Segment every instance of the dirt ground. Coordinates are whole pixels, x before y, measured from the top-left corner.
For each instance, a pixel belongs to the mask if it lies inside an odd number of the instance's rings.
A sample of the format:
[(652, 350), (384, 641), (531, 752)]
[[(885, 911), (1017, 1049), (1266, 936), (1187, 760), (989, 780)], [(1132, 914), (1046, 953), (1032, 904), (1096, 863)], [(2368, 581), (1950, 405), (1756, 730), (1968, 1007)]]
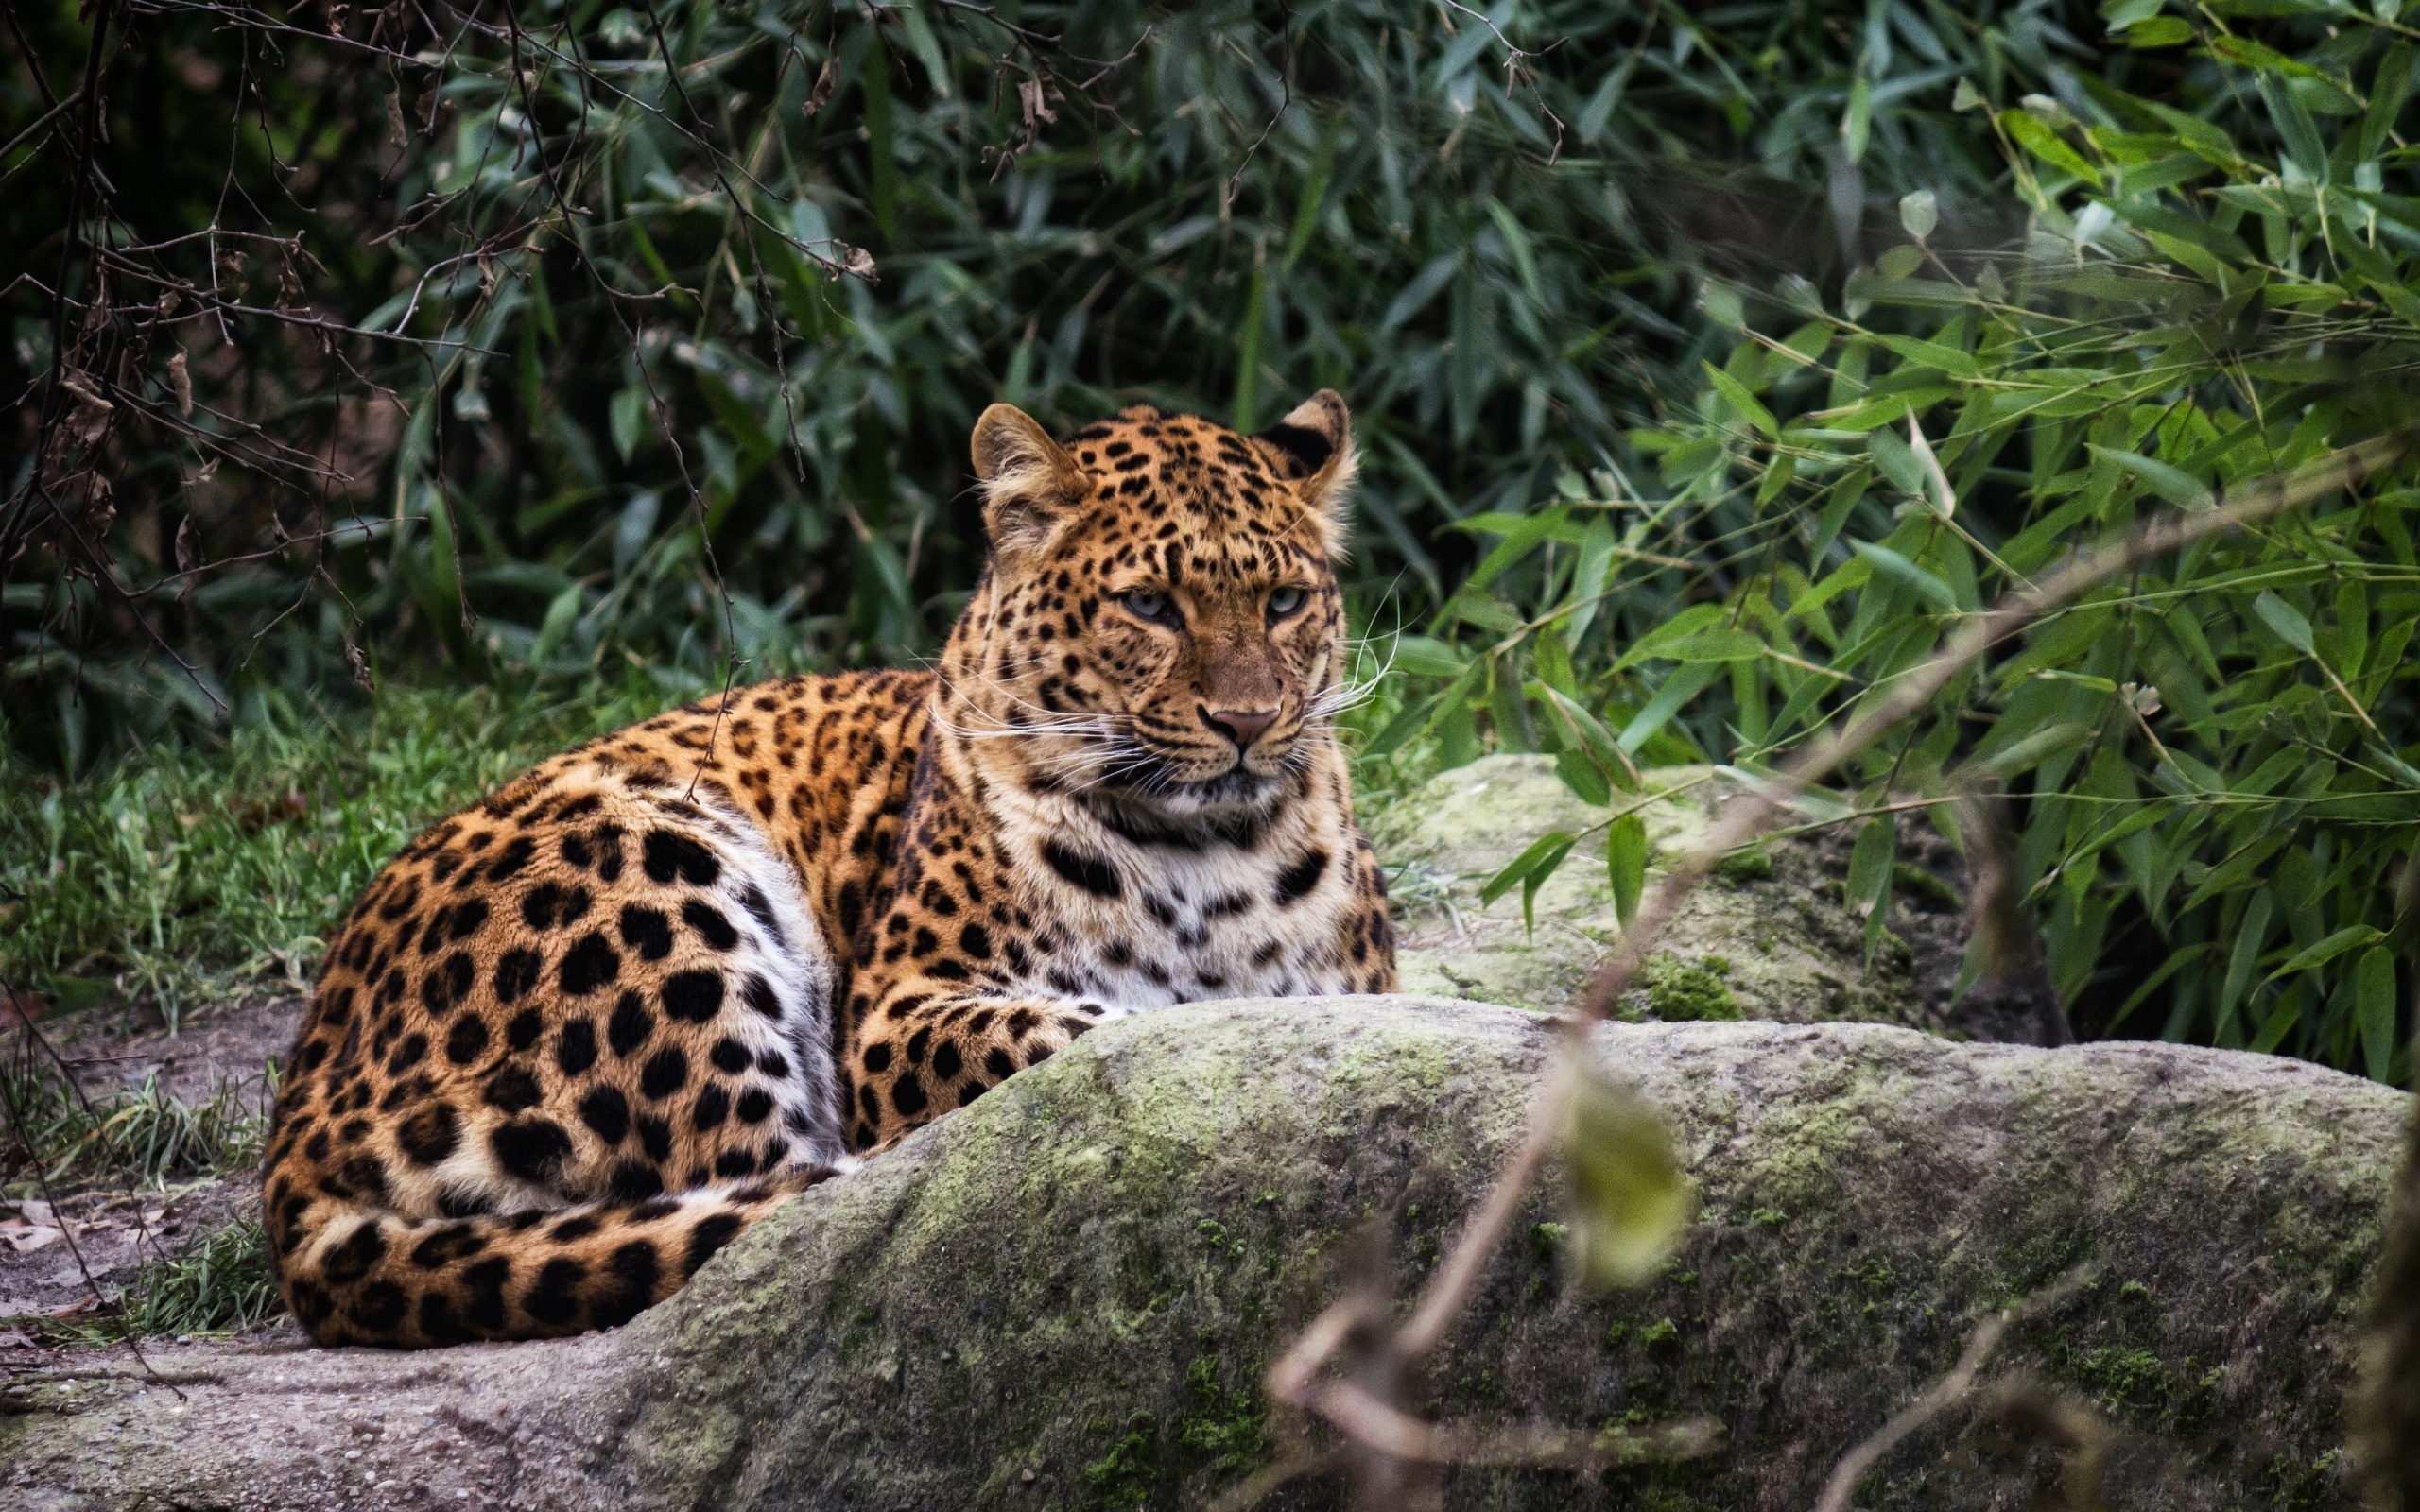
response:
[[(166, 1256), (258, 1211), (257, 1178), (245, 1172), (142, 1191), (114, 1191), (91, 1186), (50, 1192), (50, 1200), (0, 1198), (0, 1371), (56, 1363), (63, 1347), (43, 1337), (113, 1302), (146, 1261)], [(156, 1074), (164, 1088), (190, 1104), (204, 1104), (229, 1085), (252, 1110), (266, 1115), (269, 1064), (286, 1055), (303, 1006), (301, 998), (270, 998), (189, 1014), (173, 1036), (159, 1020), (109, 1005), (42, 1021), (34, 1027), (89, 1096), (135, 1088)]]

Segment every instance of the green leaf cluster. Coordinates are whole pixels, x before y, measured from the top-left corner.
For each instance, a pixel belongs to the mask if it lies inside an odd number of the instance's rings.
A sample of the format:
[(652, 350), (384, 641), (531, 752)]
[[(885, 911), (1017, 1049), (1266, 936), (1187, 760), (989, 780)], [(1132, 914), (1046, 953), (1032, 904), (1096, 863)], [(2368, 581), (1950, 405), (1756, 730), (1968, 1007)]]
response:
[[(1931, 182), (1953, 206), (1987, 191), (1999, 161), (1927, 100), (1962, 73), (2009, 88), (2044, 86), (2067, 34), (2039, 4), (1752, 0), (1713, 18), (1642, 1), (1524, 0), (1489, 7), (1061, 4), (844, 6), (825, 0), (540, 0), (501, 26), (441, 7), (379, 18), (337, 11), (141, 9), (111, 35), (103, 156), (117, 261), (106, 289), (143, 304), (178, 284), (235, 304), (125, 318), (89, 358), (122, 395), (107, 515), (87, 523), (110, 579), (50, 525), (8, 569), (6, 743), (54, 767), (80, 770), (116, 743), (245, 719), (258, 692), (342, 699), (358, 678), (581, 679), (598, 667), (668, 669), (672, 680), (907, 659), (930, 651), (980, 566), (965, 437), (983, 405), (1005, 399), (1061, 427), (1144, 400), (1263, 425), (1322, 384), (1351, 398), (1365, 453), (1352, 585), (1366, 616), (1391, 626), (1446, 600), (1474, 624), (1527, 576), (1486, 568), (1473, 521), (1530, 511), (1563, 475), (1622, 477), (1639, 462), (1627, 433), (1655, 424), (1724, 333), (1701, 318), (1692, 258), (1836, 278), (1863, 183)], [(56, 256), (72, 213), (61, 146), (40, 134), (0, 168), (1, 390), (39, 394), (53, 363), (54, 288), (82, 300), (95, 275)], [(0, 60), (0, 140), (13, 140), (78, 82), (92, 19), (66, 0), (19, 8), (33, 49)], [(7, 511), (32, 512), (30, 429), (0, 438)], [(182, 352), (197, 404), (177, 422), (169, 361)]]
[[(2409, 654), (2420, 611), (2413, 369), (2420, 353), (2420, 208), (2405, 146), (2413, 47), (2391, 20), (2288, 0), (2248, 13), (2107, 6), (2112, 37), (2140, 50), (2191, 46), (2153, 67), (2065, 74), (2059, 90), (1963, 117), (2001, 152), (2029, 229), (2014, 247), (1951, 247), (1927, 223), (1830, 296), (1741, 284), (1724, 296), (1741, 317), (1698, 370), (1697, 401), (1629, 440), (1660, 462), (1652, 489), (1574, 477), (1556, 500), (1483, 523), (1513, 554), (1491, 581), (1527, 583), (1495, 616), (1431, 720), (1479, 719), (1497, 743), (1555, 752), (1577, 793), (1617, 807), (1635, 784), (1626, 756), (1761, 769), (1876, 700), (1996, 599), (2034, 584), (2073, 548), (2290, 476), (2322, 481), (2308, 506), (2148, 562), (2001, 644), (1810, 807), (1810, 820), (1861, 819), (1845, 886), (1876, 943), (1889, 915), (1897, 808), (1921, 804), (1961, 844), (1949, 800), (1978, 787), (2012, 796), (2014, 864), (2061, 993), (2086, 1027), (2294, 1053), (2390, 1080), (2405, 1075), (2410, 911), (2396, 901), (2420, 814), (2420, 720)], [(1661, 620), (1631, 634), (1599, 611), (1641, 595)], [(2353, 471), (2338, 459), (2365, 441), (2390, 449), (2386, 467)], [(1556, 850), (1513, 879), (1533, 892)]]

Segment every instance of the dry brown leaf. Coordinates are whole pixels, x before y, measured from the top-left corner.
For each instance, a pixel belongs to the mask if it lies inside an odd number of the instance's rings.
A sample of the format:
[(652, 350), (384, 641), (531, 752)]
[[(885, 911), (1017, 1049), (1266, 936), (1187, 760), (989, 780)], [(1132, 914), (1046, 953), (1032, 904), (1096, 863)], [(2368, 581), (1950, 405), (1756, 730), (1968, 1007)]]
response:
[(802, 108), (804, 117), (811, 120), (827, 105), (835, 91), (837, 82), (835, 60), (828, 56), (820, 70), (808, 95)]

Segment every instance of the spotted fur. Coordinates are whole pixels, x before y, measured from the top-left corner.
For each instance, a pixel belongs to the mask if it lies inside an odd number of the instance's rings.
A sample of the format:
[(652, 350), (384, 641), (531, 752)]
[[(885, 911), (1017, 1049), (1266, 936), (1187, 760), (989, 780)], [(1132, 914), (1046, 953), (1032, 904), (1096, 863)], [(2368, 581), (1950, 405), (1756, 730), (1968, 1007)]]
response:
[(768, 1208), (1044, 1059), (1107, 1018), (1206, 997), (1392, 990), (1393, 950), (1381, 875), (1353, 819), (1345, 762), (1329, 724), (1343, 693), (1344, 619), (1334, 574), (1354, 461), (1343, 404), (1325, 390), (1259, 437), (1143, 407), (1055, 442), (1024, 414), (994, 405), (973, 437), (993, 557), (935, 671), (787, 679), (688, 707), (565, 753), (414, 840), (371, 885), (336, 937), (280, 1093), (264, 1186), (269, 1234), (286, 1300), (320, 1342), (413, 1346), (561, 1334), (619, 1323), (668, 1294)]

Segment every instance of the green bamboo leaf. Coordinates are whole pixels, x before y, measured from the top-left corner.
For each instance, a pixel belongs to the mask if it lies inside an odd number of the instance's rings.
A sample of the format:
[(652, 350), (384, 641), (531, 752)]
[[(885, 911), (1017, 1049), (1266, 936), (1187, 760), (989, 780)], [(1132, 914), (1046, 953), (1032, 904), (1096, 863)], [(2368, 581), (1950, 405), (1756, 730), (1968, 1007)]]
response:
[(2313, 654), (2315, 643), (2311, 627), (2302, 612), (2271, 592), (2263, 591), (2255, 600), (2254, 609), (2258, 617), (2286, 644), (2306, 656)]
[(1512, 211), (1500, 200), (1491, 198), (1485, 207), (1506, 245), (1524, 290), (1531, 300), (1543, 304), (1546, 300), (1529, 234)]
[(653, 535), (661, 511), (661, 496), (651, 489), (634, 493), (625, 504), (616, 521), (613, 542), (613, 563), (616, 577), (627, 574), (642, 556)]
[(1599, 612), (1616, 563), (1618, 543), (1612, 521), (1601, 516), (1590, 522), (1582, 535), (1566, 601), (1573, 606), (1565, 619), (1567, 638), (1576, 647)]
[(2349, 578), (2339, 587), (2335, 602), (2338, 641), (2336, 669), (2340, 677), (2348, 683), (2361, 675), (2367, 654), (2369, 609), (2367, 585), (2360, 576)]
[(569, 636), (582, 607), (583, 590), (577, 583), (565, 588), (551, 600), (537, 635), (531, 645), (527, 660), (531, 665), (543, 668), (552, 662)]
[(2383, 932), (2368, 924), (2355, 924), (2340, 930), (2298, 952), (2272, 972), (2266, 980), (2273, 982), (2297, 972), (2312, 970), (2349, 951), (2372, 945), (2385, 938)]
[(1556, 755), (1554, 762), (1556, 773), (1571, 792), (1591, 807), (1603, 807), (1612, 801), (1615, 790), (1604, 769), (1581, 750), (1566, 748)]
[(2273, 894), (2265, 888), (2252, 892), (2236, 933), (2227, 970), (2221, 990), (2218, 1015), (2221, 1025), (2230, 1022), (2253, 983), (2256, 961), (2264, 947), (2275, 903)]
[(2110, 1021), (2108, 1032), (2113, 1037), (2117, 1027), (2182, 968), (2218, 950), (2216, 942), (2203, 942), (2179, 948), (2171, 953), (2159, 968), (2132, 992)]
[(2215, 507), (2214, 490), (2171, 464), (2135, 452), (2088, 444), (2087, 452), (2135, 475), (2156, 494), (2182, 508), (2198, 511)]
[(1461, 649), (1428, 636), (1404, 634), (1394, 641), (1392, 653), (1392, 670), (1413, 676), (1452, 678), (1461, 676), (1470, 665), (1469, 656)]
[(1887, 926), (1889, 904), (1894, 878), (1896, 856), (1895, 824), (1890, 815), (1872, 817), (1861, 830), (1854, 848), (1844, 888), (1844, 899), (1865, 918), (1865, 963), (1870, 967)]
[(2106, 187), (2101, 173), (2071, 147), (2048, 125), (2025, 110), (2014, 108), (2000, 112), (1998, 121), (2013, 140), (2041, 160), (2099, 190)]
[(1675, 669), (1656, 694), (1622, 730), (1616, 744), (1626, 754), (1634, 754), (1682, 709), (1723, 672), (1720, 662), (1685, 663)]
[[(1835, 484), (1818, 519), (1816, 538), (1809, 550), (1808, 567), (1809, 573), (1818, 573), (1827, 552), (1868, 489), (1873, 474), (1868, 468), (1860, 467), (1850, 470)], [(1800, 611), (1794, 603), (1791, 610), (1793, 616)]]
[(1482, 906), (1491, 904), (1516, 885), (1521, 887), (1525, 928), (1530, 933), (1534, 933), (1534, 902), (1538, 889), (1558, 870), (1576, 844), (1576, 836), (1557, 830), (1540, 837), (1486, 882), (1481, 888)]
[(1485, 882), (1479, 890), (1482, 905), (1491, 904), (1513, 887), (1522, 884), (1543, 866), (1549, 871), (1558, 867), (1575, 841), (1575, 835), (1556, 830), (1538, 838)]
[(1982, 365), (1977, 357), (1956, 347), (1902, 335), (1876, 335), (1875, 339), (1898, 355), (1910, 367), (1939, 371), (1954, 377), (1972, 378), (1982, 376)]
[(1616, 738), (1597, 715), (1579, 702), (1559, 690), (1541, 682), (1533, 685), (1532, 691), (1548, 704), (1551, 715), (1573, 738), (1584, 753), (1610, 777), (1614, 773), (1627, 771), (1627, 765), (1618, 754)]
[(2135, 23), (2124, 31), (2124, 39), (2128, 46), (2136, 49), (2148, 49), (2182, 45), (2194, 40), (2195, 34), (2190, 24), (2179, 17), (2160, 16)]
[(2287, 994), (2272, 1012), (2246, 1048), (2256, 1055), (2272, 1053), (2300, 1021), (2302, 1013), (2303, 993), (2291, 992)]
[(1643, 895), (1645, 869), (1649, 852), (1648, 835), (1643, 818), (1634, 813), (1614, 820), (1608, 830), (1606, 841), (1606, 860), (1617, 921), (1626, 929), (1635, 916)]
[(1363, 750), (1366, 757), (1382, 757), (1392, 753), (1412, 739), (1422, 734), (1465, 698), (1487, 664), (1477, 661), (1450, 685), (1439, 694), (1408, 705)]
[(1844, 898), (1854, 904), (1861, 904), (1860, 914), (1879, 908), (1889, 898), (1893, 880), (1893, 865), (1896, 858), (1895, 826), (1889, 816), (1876, 816), (1861, 827), (1852, 853), (1845, 886)]
[(2371, 948), (2362, 955), (2356, 970), (2356, 1017), (2368, 1074), (2374, 1081), (2390, 1082), (2394, 1057), (2398, 1040), (2399, 1008), (2394, 954), (2385, 948)]
[(1644, 661), (1664, 658), (1667, 646), (1721, 624), (1727, 615), (1725, 610), (1718, 604), (1701, 603), (1687, 608), (1633, 644), (1615, 663), (1614, 670), (1617, 671)]
[(1901, 491), (1914, 497), (1924, 497), (1927, 479), (1926, 468), (1909, 442), (1891, 430), (1880, 428), (1868, 437), (1868, 450), (1876, 467)]
[(1864, 155), (1871, 135), (1871, 83), (1861, 69), (1852, 81), (1848, 102), (1839, 128), (1847, 161), (1852, 163), (1858, 163)]
[(1534, 903), (1538, 891), (1561, 866), (1572, 848), (1572, 843), (1566, 842), (1522, 879), (1522, 904), (1526, 936), (1534, 936)]
[(1727, 662), (1757, 660), (1763, 656), (1767, 648), (1764, 642), (1749, 632), (1717, 625), (1668, 642), (1658, 647), (1655, 656), (1685, 662)]
[(1451, 252), (1434, 258), (1409, 281), (1387, 308), (1380, 319), (1379, 329), (1382, 334), (1393, 331), (1420, 313), (1452, 280), (1460, 265), (1460, 252)]
[(610, 434), (616, 452), (625, 463), (630, 461), (640, 441), (648, 399), (646, 391), (641, 386), (634, 384), (616, 391), (609, 405)]
[(1772, 415), (1737, 379), (1708, 362), (1702, 362), (1702, 366), (1718, 393), (1758, 431), (1769, 438), (1777, 437), (1780, 429)]
[(2333, 77), (2255, 41), (2234, 35), (2220, 35), (2212, 38), (2207, 49), (2208, 56), (2254, 69), (2341, 87)]
[(2034, 767), (2083, 744), (2092, 733), (2092, 726), (2079, 722), (2062, 721), (2017, 740), (2006, 747), (1983, 759), (1980, 765), (1985, 771), (2004, 781)]
[(1865, 541), (1852, 542), (1855, 553), (1879, 573), (1906, 584), (1945, 613), (1956, 614), (1961, 610), (1956, 593), (1946, 582), (1899, 553), (1884, 546)]
[(2389, 48), (2373, 77), (2357, 158), (2364, 162), (2377, 156), (2392, 130), (2411, 89), (2414, 50), (2410, 42), (2398, 40)]

